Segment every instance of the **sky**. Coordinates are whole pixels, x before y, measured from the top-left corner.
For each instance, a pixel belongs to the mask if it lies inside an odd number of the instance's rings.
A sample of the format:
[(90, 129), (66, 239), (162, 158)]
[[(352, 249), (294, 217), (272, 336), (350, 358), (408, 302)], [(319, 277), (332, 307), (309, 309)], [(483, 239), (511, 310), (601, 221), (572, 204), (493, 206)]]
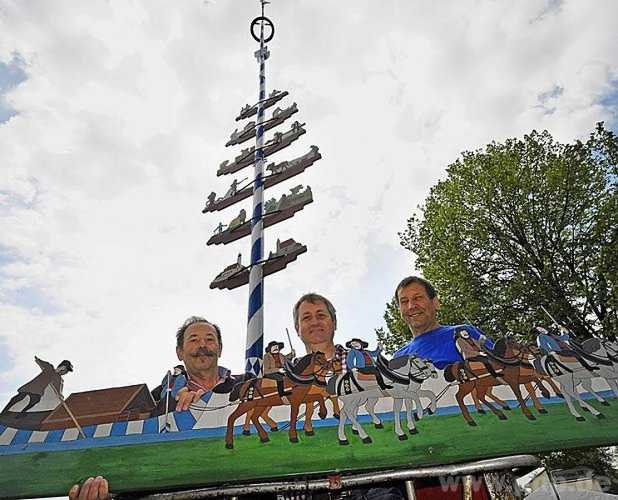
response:
[[(13, 1), (0, 1), (0, 408), (19, 387), (38, 373), (33, 355), (56, 363), (69, 358), (76, 370), (65, 377), (65, 393), (140, 383), (154, 387), (175, 362), (174, 332), (187, 316), (201, 314), (223, 330), (223, 364), (238, 373), (244, 365), (248, 289), (209, 290), (209, 282), (242, 251), (245, 264), (249, 253), (249, 237), (225, 246), (205, 246), (218, 222), (228, 223), (250, 200), (221, 212), (201, 214), (208, 193), (224, 194), (232, 180), (252, 174), (249, 168), (230, 176), (216, 177), (218, 165), (248, 145), (225, 147), (241, 107), (258, 99), (256, 44), (249, 34), (249, 22), (260, 13), (257, 0)], [(451, 1), (273, 0), (265, 11), (277, 28), (266, 67), (268, 89), (289, 90), (284, 106), (296, 102), (307, 131), (296, 143), (268, 159), (278, 162), (305, 154), (314, 143), (324, 158), (301, 175), (265, 192), (267, 197), (277, 197), (299, 183), (311, 186), (315, 201), (289, 220), (265, 230), (265, 251), (273, 250), (276, 239), (294, 238), (309, 249), (284, 271), (265, 279), (265, 341), (286, 340), (287, 327), (297, 352), (302, 350), (290, 314), (297, 297), (312, 290), (330, 298), (338, 310), (338, 341), (361, 337), (375, 346), (375, 328), (382, 326), (384, 308), (400, 279), (414, 272), (413, 255), (400, 246), (398, 233), (461, 152), (545, 128), (563, 142), (587, 137), (599, 120), (618, 131), (618, 4), (614, 1)]]

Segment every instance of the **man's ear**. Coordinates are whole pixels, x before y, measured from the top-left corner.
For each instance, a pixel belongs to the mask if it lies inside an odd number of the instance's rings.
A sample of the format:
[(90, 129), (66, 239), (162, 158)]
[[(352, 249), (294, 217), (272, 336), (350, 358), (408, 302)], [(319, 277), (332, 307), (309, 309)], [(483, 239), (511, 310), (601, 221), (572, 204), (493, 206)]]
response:
[(437, 296), (432, 299), (432, 300), (434, 304), (435, 309), (438, 310), (441, 308), (441, 303), (438, 297)]
[(184, 361), (183, 352), (181, 348), (180, 347), (176, 347), (176, 352), (178, 360), (185, 362)]

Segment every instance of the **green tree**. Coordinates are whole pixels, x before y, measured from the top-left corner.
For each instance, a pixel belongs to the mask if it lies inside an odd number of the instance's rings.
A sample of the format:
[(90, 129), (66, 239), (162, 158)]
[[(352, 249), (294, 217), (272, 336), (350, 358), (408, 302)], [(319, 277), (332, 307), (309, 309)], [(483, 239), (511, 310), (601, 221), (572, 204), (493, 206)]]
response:
[(411, 333), (399, 312), (397, 301), (393, 298), (390, 302), (386, 304), (386, 309), (383, 317), (386, 323), (386, 330), (382, 327), (376, 329), (377, 340), (381, 344), (383, 349), (387, 354), (391, 354), (406, 343), (411, 340)]
[[(523, 138), (490, 143), (483, 151), (467, 152), (447, 168), (447, 177), (432, 188), (419, 215), (409, 217), (406, 229), (400, 234), (401, 244), (416, 255), (416, 268), (437, 287), (441, 298), (440, 320), (444, 323), (473, 322), (494, 338), (509, 332), (525, 337), (533, 324), (548, 324), (548, 319), (541, 309), (542, 305), (561, 323), (569, 326), (584, 337), (596, 332), (613, 337), (618, 327), (618, 138), (599, 123), (587, 141), (564, 144), (556, 142), (548, 132), (533, 132)], [(549, 468), (568, 468), (578, 465), (589, 465), (599, 474), (615, 478), (610, 452), (605, 448), (551, 452), (542, 458)], [(386, 327), (375, 331), (386, 352), (392, 352), (410, 340), (410, 335), (394, 299), (386, 305), (384, 316)]]
[[(533, 325), (550, 323), (540, 307), (545, 307), (560, 323), (568, 325), (579, 335), (588, 336), (596, 330), (612, 337), (618, 325), (617, 271), (618, 267), (618, 207), (617, 180), (618, 138), (600, 122), (587, 141), (564, 144), (555, 141), (548, 132), (533, 132), (522, 139), (509, 139), (502, 143), (493, 142), (483, 150), (465, 153), (447, 168), (447, 177), (433, 186), (421, 209), (422, 216), (414, 215), (408, 219), (407, 227), (400, 235), (402, 245), (417, 256), (416, 266), (439, 290), (442, 303), (441, 322), (454, 323), (471, 320), (492, 336), (500, 336), (509, 331), (525, 335)], [(386, 346), (394, 347), (405, 339), (407, 333), (401, 330), (393, 304), (387, 304), (387, 329), (377, 333)]]

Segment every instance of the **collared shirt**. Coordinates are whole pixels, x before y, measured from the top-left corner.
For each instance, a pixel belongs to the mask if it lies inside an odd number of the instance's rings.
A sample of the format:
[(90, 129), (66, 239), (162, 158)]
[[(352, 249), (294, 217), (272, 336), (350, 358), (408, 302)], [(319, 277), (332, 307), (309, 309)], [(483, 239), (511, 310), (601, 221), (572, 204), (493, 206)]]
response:
[[(454, 337), (456, 331), (463, 329), (469, 333), (471, 338), (478, 340), (482, 332), (472, 325), (463, 324), (465, 325), (442, 325), (437, 328), (424, 333), (414, 338), (406, 345), (394, 353), (393, 358), (414, 354), (423, 359), (430, 360), (437, 369), (444, 369), (447, 365), (464, 360), (457, 349)], [(490, 349), (494, 348), (493, 342), (488, 338), (484, 345)]]
[[(207, 393), (211, 392), (213, 389), (207, 390), (196, 381), (191, 379), (190, 375), (185, 376), (181, 374), (175, 378), (171, 391), (171, 395), (174, 399), (178, 393), (182, 388), (187, 387), (188, 390), (192, 391), (203, 390)], [(231, 376), (231, 371), (224, 367), (218, 365), (218, 375), (219, 379), (216, 385), (221, 383)]]

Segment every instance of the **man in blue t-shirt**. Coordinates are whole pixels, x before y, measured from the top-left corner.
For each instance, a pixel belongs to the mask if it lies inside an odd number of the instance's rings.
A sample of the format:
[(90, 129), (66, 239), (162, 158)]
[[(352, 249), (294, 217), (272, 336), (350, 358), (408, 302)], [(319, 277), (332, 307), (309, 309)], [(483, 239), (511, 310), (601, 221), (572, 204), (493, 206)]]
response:
[[(457, 331), (465, 330), (473, 340), (479, 340), (483, 334), (475, 327), (471, 325), (440, 325), (437, 319), (437, 312), (440, 306), (436, 290), (430, 282), (417, 276), (411, 276), (402, 280), (397, 287), (395, 293), (401, 315), (411, 331), (413, 338), (409, 343), (394, 353), (394, 357), (413, 354), (421, 358), (430, 360), (437, 369), (444, 369), (447, 365), (464, 360), (456, 346), (455, 335)], [(493, 349), (493, 342), (488, 339), (483, 343), (488, 349)]]

